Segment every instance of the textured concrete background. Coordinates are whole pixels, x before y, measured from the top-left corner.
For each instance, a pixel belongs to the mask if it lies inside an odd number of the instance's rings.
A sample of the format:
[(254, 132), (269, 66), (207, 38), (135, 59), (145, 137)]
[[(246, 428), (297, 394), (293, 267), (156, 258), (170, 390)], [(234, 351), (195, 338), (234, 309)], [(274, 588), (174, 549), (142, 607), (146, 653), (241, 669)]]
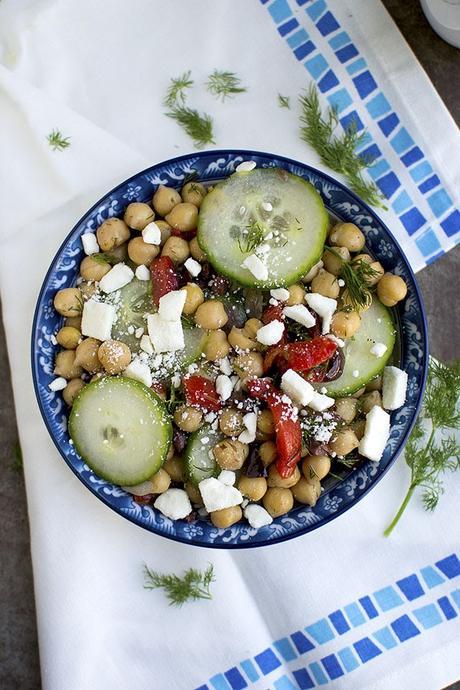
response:
[[(15, 447), (17, 443), (17, 432), (3, 328), (0, 321), (0, 452), (0, 500), (2, 519), (0, 540), (0, 689), (5, 690), (34, 690), (40, 688), (39, 664), (35, 620), (33, 588), (25, 494), (21, 471), (15, 470)], [(439, 39), (426, 22), (417, 0), (383, 0), (385, 4), (438, 90), (454, 117), (460, 121), (460, 101), (458, 91), (453, 85), (457, 83), (460, 66), (460, 52)], [(458, 355), (458, 329), (451, 310), (458, 301), (458, 278), (460, 271), (460, 249), (456, 249), (418, 275), (427, 308), (432, 354), (443, 359), (451, 359)], [(459, 682), (450, 690), (460, 690)]]

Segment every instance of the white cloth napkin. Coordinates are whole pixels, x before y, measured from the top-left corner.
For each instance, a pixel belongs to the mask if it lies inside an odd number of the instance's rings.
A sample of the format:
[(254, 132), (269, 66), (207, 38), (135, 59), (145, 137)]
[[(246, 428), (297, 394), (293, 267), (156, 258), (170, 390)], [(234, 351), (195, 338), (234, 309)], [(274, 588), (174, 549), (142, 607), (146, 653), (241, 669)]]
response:
[[(401, 460), (369, 495), (341, 518), (304, 537), (272, 547), (230, 553), (180, 545), (147, 533), (108, 510), (83, 487), (61, 460), (45, 430), (34, 399), (29, 368), (29, 338), (35, 300), (50, 259), (74, 222), (113, 183), (152, 163), (191, 150), (191, 142), (163, 112), (161, 100), (170, 77), (191, 68), (196, 84), (189, 103), (214, 115), (217, 146), (269, 149), (319, 166), (315, 155), (299, 140), (295, 96), (311, 77), (304, 64), (318, 53), (304, 54), (311, 40), (354, 99), (343, 114), (356, 110), (390, 165), (392, 170), (425, 222), (410, 235), (402, 220), (402, 206), (393, 207), (401, 188), (391, 194), (389, 211), (382, 214), (402, 243), (415, 269), (455, 244), (454, 192), (460, 180), (457, 132), (453, 122), (378, 1), (273, 0), (262, 5), (254, 0), (188, 3), (184, 0), (122, 3), (4, 0), (0, 6), (0, 209), (0, 287), (27, 486), (43, 685), (46, 690), (118, 690), (133, 687), (157, 690), (267, 688), (290, 690), (323, 684), (338, 688), (387, 690), (406, 687), (434, 690), (460, 676), (458, 521), (459, 484), (448, 478), (446, 493), (434, 515), (426, 514), (416, 498), (390, 540), (381, 536), (405, 492), (409, 472)], [(142, 562), (164, 572), (178, 572), (212, 562), (217, 570), (212, 599), (172, 609), (161, 591), (143, 590)], [(407, 168), (374, 119), (373, 92), (362, 101), (351, 79), (369, 69), (423, 156)], [(249, 91), (222, 105), (205, 93), (202, 84), (213, 67), (238, 72)], [(335, 54), (345, 30), (358, 53), (349, 60), (367, 60), (351, 76)], [(44, 137), (55, 127), (71, 138), (71, 147), (63, 152), (51, 152)], [(412, 168), (429, 160), (433, 171), (414, 181)], [(277, 92), (291, 97), (292, 112), (277, 107)], [(437, 174), (440, 184), (425, 192), (416, 186)], [(319, 60), (316, 79), (319, 83), (328, 70)], [(438, 201), (426, 200), (443, 189)]]

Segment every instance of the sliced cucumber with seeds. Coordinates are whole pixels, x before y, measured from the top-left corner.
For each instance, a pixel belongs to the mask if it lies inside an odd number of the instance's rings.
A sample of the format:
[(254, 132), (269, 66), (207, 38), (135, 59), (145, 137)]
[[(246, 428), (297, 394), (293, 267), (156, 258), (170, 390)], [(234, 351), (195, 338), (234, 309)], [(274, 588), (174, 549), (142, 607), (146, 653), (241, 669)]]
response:
[(184, 459), (188, 480), (194, 484), (197, 484), (206, 478), (218, 476), (221, 470), (212, 455), (212, 448), (224, 438), (223, 434), (219, 431), (214, 431), (209, 425), (205, 424), (198, 430), (191, 435), (185, 450)]
[[(322, 199), (313, 186), (301, 178), (280, 169), (270, 168), (234, 174), (218, 184), (206, 196), (201, 206), (198, 223), (198, 242), (216, 270), (244, 285), (268, 289), (292, 284), (305, 274), (320, 259), (325, 241), (328, 218)], [(263, 244), (265, 245), (264, 262), (268, 269), (268, 280), (256, 280), (252, 273), (242, 266), (243, 261)]]
[[(394, 348), (396, 335), (395, 326), (391, 313), (375, 296), (369, 309), (361, 314), (361, 326), (352, 339), (347, 340), (344, 349), (345, 363), (342, 375), (332, 382), (316, 384), (316, 388), (326, 387), (328, 395), (337, 398), (349, 395), (358, 390), (381, 372), (391, 356)], [(377, 357), (370, 352), (372, 346), (377, 343), (382, 343), (388, 348), (382, 357)]]
[(159, 470), (166, 458), (172, 437), (172, 425), (164, 403), (153, 391), (137, 381), (128, 378), (109, 377), (98, 380), (84, 387), (74, 401), (68, 424), (69, 432), (76, 449), (79, 454), (97, 475), (114, 483), (128, 486), (138, 484), (148, 479)]

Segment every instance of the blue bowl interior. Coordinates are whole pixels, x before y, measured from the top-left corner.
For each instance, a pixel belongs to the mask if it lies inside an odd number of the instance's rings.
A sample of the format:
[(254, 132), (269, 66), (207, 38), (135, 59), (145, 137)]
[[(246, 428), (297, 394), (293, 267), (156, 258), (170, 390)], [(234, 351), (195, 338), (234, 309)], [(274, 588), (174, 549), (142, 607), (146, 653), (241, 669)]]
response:
[[(58, 250), (45, 278), (38, 298), (32, 330), (32, 371), (37, 400), (46, 426), (59, 452), (72, 470), (89, 490), (112, 509), (147, 530), (184, 543), (213, 547), (236, 548), (267, 545), (291, 538), (315, 529), (341, 514), (362, 498), (381, 478), (395, 460), (406, 440), (416, 418), (424, 387), (428, 357), (426, 324), (421, 297), (412, 271), (395, 239), (371, 209), (342, 185), (325, 174), (299, 162), (265, 153), (249, 151), (220, 150), (179, 157), (153, 166), (122, 183), (95, 204), (74, 227)], [(79, 237), (85, 232), (94, 232), (103, 221), (112, 216), (122, 216), (125, 208), (132, 201), (149, 201), (158, 184), (180, 188), (185, 177), (192, 174), (203, 182), (210, 183), (228, 176), (242, 160), (255, 160), (259, 167), (281, 167), (311, 182), (321, 195), (329, 212), (345, 221), (353, 222), (365, 232), (367, 248), (387, 269), (403, 277), (408, 286), (408, 297), (394, 312), (399, 326), (400, 365), (409, 375), (407, 399), (404, 406), (392, 414), (391, 435), (382, 459), (378, 464), (364, 460), (341, 481), (328, 484), (314, 508), (298, 507), (262, 529), (254, 530), (246, 523), (239, 523), (227, 529), (217, 529), (207, 520), (173, 522), (149, 506), (138, 505), (123, 489), (97, 477), (75, 451), (67, 433), (67, 408), (60, 393), (50, 392), (48, 385), (53, 378), (54, 359), (58, 348), (51, 343), (51, 336), (61, 327), (63, 319), (53, 309), (53, 297), (57, 290), (74, 285), (78, 274), (79, 265), (84, 255)]]

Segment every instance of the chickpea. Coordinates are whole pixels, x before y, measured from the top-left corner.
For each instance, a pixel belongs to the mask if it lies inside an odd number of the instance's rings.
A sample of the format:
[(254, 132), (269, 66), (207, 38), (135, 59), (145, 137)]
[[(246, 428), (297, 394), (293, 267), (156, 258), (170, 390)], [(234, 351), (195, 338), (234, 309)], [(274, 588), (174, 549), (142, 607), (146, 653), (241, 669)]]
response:
[(196, 260), (200, 262), (205, 261), (207, 257), (199, 245), (197, 238), (196, 237), (190, 240), (189, 246), (192, 257)]
[(323, 253), (322, 261), (323, 261), (325, 269), (330, 273), (337, 276), (340, 274), (344, 262), (349, 262), (351, 257), (349, 250), (345, 247), (335, 247), (334, 252), (327, 250)]
[(169, 446), (166, 458), (166, 460), (170, 460), (173, 458), (175, 450), (174, 447), (173, 443), (170, 443), (170, 446)]
[(98, 357), (100, 362), (108, 374), (114, 375), (120, 373), (128, 366), (131, 361), (131, 352), (129, 347), (123, 342), (116, 340), (107, 340), (101, 344), (98, 350)]
[(296, 485), (291, 488), (292, 495), (297, 502), (314, 507), (321, 494), (321, 485), (318, 479), (309, 483), (303, 476)]
[(102, 251), (111, 251), (115, 248), (121, 245), (129, 239), (130, 235), (130, 230), (124, 221), (118, 218), (109, 218), (99, 226), (96, 232), (97, 240)]
[(243, 329), (244, 334), (246, 334), (250, 339), (255, 340), (257, 332), (263, 325), (263, 322), (256, 318), (249, 318), (245, 323)]
[(269, 409), (265, 409), (260, 412), (257, 418), (257, 429), (263, 433), (270, 437), (275, 434), (275, 426), (273, 416)]
[(75, 362), (76, 354), (74, 350), (63, 350), (56, 355), (54, 373), (68, 380), (80, 377), (83, 373), (83, 369), (79, 364)]
[(181, 405), (174, 411), (174, 423), (182, 430), (189, 433), (193, 432), (200, 428), (202, 424), (203, 416), (202, 412), (199, 410), (190, 406), (185, 405)]
[(210, 332), (203, 348), (203, 352), (208, 361), (216, 361), (226, 357), (229, 353), (231, 348), (227, 340), (227, 336), (225, 332), (219, 329)]
[(59, 290), (54, 297), (54, 306), (57, 312), (62, 315), (68, 317), (78, 316), (82, 313), (83, 305), (83, 297), (81, 291), (77, 288), (64, 288), (66, 289)]
[(167, 459), (162, 468), (168, 473), (171, 478), (172, 482), (184, 482), (184, 467), (183, 462), (181, 458), (174, 455), (171, 458)]
[(269, 466), (276, 460), (277, 456), (277, 451), (276, 444), (272, 441), (265, 441), (260, 445), (259, 450), (259, 456), (261, 460), (265, 467)]
[(101, 342), (93, 338), (86, 338), (77, 346), (76, 351), (75, 364), (79, 365), (92, 374), (93, 374), (103, 371), (103, 366), (98, 357), (98, 352)]
[(161, 243), (160, 243), (162, 246), (171, 235), (171, 226), (164, 220), (157, 220), (156, 223), (157, 227), (160, 229), (161, 237)]
[(105, 262), (101, 262), (93, 258), (93, 256), (88, 256), (83, 259), (80, 265), (80, 274), (82, 278), (86, 281), (100, 281), (103, 276), (110, 271), (111, 267), (109, 263)]
[(358, 420), (353, 422), (350, 427), (352, 429), (356, 436), (358, 440), (361, 440), (364, 435), (366, 422), (365, 419), (360, 419)]
[(352, 422), (356, 416), (358, 404), (356, 399), (349, 397), (341, 398), (336, 400), (335, 406), (337, 414), (348, 424)]
[(81, 337), (81, 332), (76, 328), (69, 326), (65, 326), (60, 329), (56, 335), (56, 338), (59, 344), (64, 348), (70, 350), (74, 350), (77, 346)]
[(187, 494), (191, 502), (196, 505), (203, 505), (203, 502), (200, 491), (196, 485), (190, 482), (187, 482), (184, 487)]
[(83, 296), (84, 301), (88, 301), (92, 296), (98, 292), (98, 285), (94, 282), (89, 282), (83, 281), (85, 282), (80, 283), (79, 288)]
[(245, 328), (243, 329), (233, 327), (228, 335), (228, 340), (231, 346), (236, 349), (238, 348), (242, 350), (254, 350), (258, 348), (258, 344), (256, 340), (250, 337), (249, 336)]
[(195, 321), (198, 326), (208, 330), (216, 330), (221, 328), (228, 322), (228, 317), (222, 302), (215, 300), (208, 300), (199, 305), (195, 313)]
[(125, 242), (114, 248), (110, 251), (111, 256), (114, 257), (115, 262), (123, 262), (127, 260), (128, 256), (128, 251), (127, 253), (128, 245), (128, 241)]
[(377, 406), (382, 407), (382, 400), (381, 395), (379, 391), (371, 391), (373, 392), (366, 393), (362, 396), (360, 400), (361, 410), (366, 415), (373, 407), (377, 405)]
[(382, 377), (383, 376), (379, 375), (378, 376), (371, 380), (366, 386), (366, 392), (368, 392), (376, 390), (381, 390), (382, 388)]
[(326, 297), (337, 299), (340, 289), (337, 278), (336, 276), (321, 268), (316, 277), (311, 281), (311, 289), (313, 293), (318, 293)]
[(81, 316), (75, 316), (73, 317), (69, 317), (65, 319), (65, 326), (67, 326), (75, 328), (80, 331), (81, 331), (81, 323), (82, 319)]
[(378, 283), (377, 286), (377, 292), (379, 300), (386, 306), (391, 307), (396, 305), (396, 303), (404, 299), (407, 293), (407, 286), (405, 282), (402, 278), (391, 273), (385, 273)]
[(234, 361), (233, 364), (234, 369), (240, 378), (244, 379), (250, 377), (260, 377), (264, 374), (263, 363), (263, 358), (261, 354), (257, 352), (250, 352), (250, 353), (237, 356)]
[(85, 384), (81, 378), (74, 378), (69, 381), (66, 387), (62, 392), (64, 400), (68, 406), (72, 406), (74, 400), (80, 391), (85, 385)]
[(380, 263), (380, 262), (374, 260), (370, 255), (366, 254), (358, 254), (353, 259), (353, 264), (357, 263), (360, 261), (367, 263), (377, 274), (373, 276), (365, 275), (363, 277), (364, 281), (367, 285), (372, 286), (378, 283), (381, 278), (384, 274), (384, 269)]
[(189, 315), (194, 314), (196, 310), (204, 301), (204, 294), (202, 290), (199, 286), (194, 283), (187, 283), (187, 285), (182, 289), (186, 291), (186, 298), (183, 309), (183, 313)]
[(213, 525), (221, 529), (227, 528), (238, 522), (242, 519), (242, 508), (238, 505), (212, 512), (210, 514), (211, 521)]
[(275, 464), (271, 464), (269, 468), (268, 473), (267, 483), (269, 487), (278, 487), (289, 488), (295, 485), (299, 480), (301, 475), (298, 467), (296, 466), (293, 472), (290, 476), (285, 478), (281, 477), (279, 473)]
[(365, 238), (362, 232), (355, 224), (343, 222), (345, 223), (339, 223), (335, 225), (329, 237), (331, 244), (337, 246), (346, 247), (351, 252), (361, 251), (363, 249), (365, 242)]
[(159, 246), (146, 243), (141, 236), (130, 239), (128, 246), (128, 257), (137, 265), (150, 265), (154, 258), (159, 254), (160, 250)]
[(139, 202), (132, 202), (127, 207), (124, 214), (124, 222), (131, 228), (141, 231), (146, 227), (146, 225), (153, 221), (155, 217), (155, 213), (148, 204)]
[(171, 212), (174, 207), (182, 201), (179, 193), (175, 189), (166, 187), (162, 185), (160, 185), (153, 196), (152, 201), (153, 208), (159, 215), (164, 217)]
[(197, 225), (198, 213), (198, 209), (193, 203), (178, 203), (165, 218), (170, 226), (181, 231), (189, 231), (195, 229)]
[(150, 478), (150, 482), (152, 486), (152, 493), (157, 494), (163, 493), (169, 488), (171, 481), (171, 477), (162, 467)]
[(226, 439), (215, 445), (213, 449), (213, 454), (216, 461), (221, 468), (221, 469), (232, 470), (242, 469), (241, 468), (249, 453), (249, 448), (247, 444), (244, 444), (235, 439), (235, 441)]
[(242, 413), (238, 410), (234, 408), (227, 408), (222, 411), (219, 420), (219, 429), (227, 436), (236, 437), (243, 431), (245, 427)]
[(288, 306), (292, 306), (304, 303), (305, 291), (304, 287), (299, 284), (295, 284), (288, 287), (289, 293), (289, 297), (285, 304)]
[(202, 184), (191, 181), (187, 183), (182, 187), (181, 193), (182, 201), (193, 204), (199, 209), (203, 200), (206, 195), (206, 188)]
[(166, 241), (161, 252), (163, 256), (169, 256), (175, 264), (181, 264), (185, 262), (189, 256), (189, 248), (188, 243), (184, 238), (171, 236)]
[(263, 498), (263, 505), (269, 514), (274, 518), (278, 517), (285, 514), (291, 510), (294, 504), (293, 496), (290, 490), (282, 487), (274, 487), (268, 489)]
[(322, 479), (329, 473), (331, 466), (331, 461), (328, 455), (319, 456), (309, 455), (304, 458), (302, 465), (302, 472), (307, 482), (313, 483)]
[(263, 477), (250, 477), (243, 475), (239, 480), (238, 485), (238, 489), (241, 493), (252, 501), (259, 501), (263, 497), (267, 490), (267, 480)]
[(348, 428), (344, 428), (339, 431), (332, 442), (330, 444), (331, 451), (336, 453), (339, 456), (344, 456), (348, 454), (359, 445), (359, 441), (352, 429)]
[(304, 284), (306, 284), (311, 283), (311, 282), (317, 275), (320, 270), (324, 265), (322, 260), (320, 260), (312, 266), (309, 270), (301, 279)]
[(363, 386), (355, 392), (353, 394), (353, 398), (359, 399), (364, 393), (365, 391), (365, 386)]
[(356, 311), (338, 311), (333, 316), (331, 322), (331, 332), (337, 337), (346, 339), (351, 337), (359, 330), (361, 323), (361, 318)]

